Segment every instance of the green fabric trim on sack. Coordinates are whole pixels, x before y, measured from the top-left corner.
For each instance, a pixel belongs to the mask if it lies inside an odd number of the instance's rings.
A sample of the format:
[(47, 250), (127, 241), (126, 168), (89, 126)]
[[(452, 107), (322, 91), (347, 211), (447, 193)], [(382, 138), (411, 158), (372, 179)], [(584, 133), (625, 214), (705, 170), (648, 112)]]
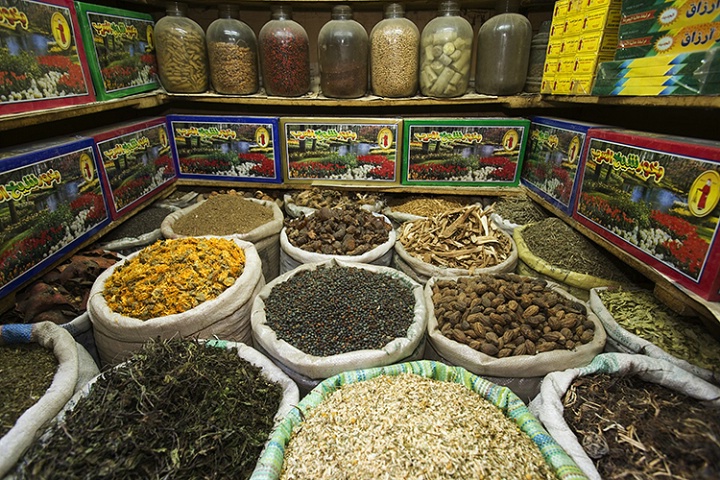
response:
[(326, 379), (301, 400), (297, 407), (293, 409), (277, 427), (259, 460), (251, 480), (275, 480), (279, 478), (282, 471), (285, 449), (291, 437), (293, 429), (301, 424), (305, 414), (311, 411), (336, 390), (344, 385), (367, 380), (383, 375), (399, 375), (405, 373), (412, 373), (428, 378), (461, 384), (475, 392), (497, 407), (525, 433), (529, 436), (538, 447), (542, 455), (555, 472), (559, 480), (575, 480), (587, 478), (582, 471), (548, 433), (526, 406), (510, 389), (496, 385), (460, 367), (451, 367), (439, 362), (421, 360), (382, 367), (345, 372)]

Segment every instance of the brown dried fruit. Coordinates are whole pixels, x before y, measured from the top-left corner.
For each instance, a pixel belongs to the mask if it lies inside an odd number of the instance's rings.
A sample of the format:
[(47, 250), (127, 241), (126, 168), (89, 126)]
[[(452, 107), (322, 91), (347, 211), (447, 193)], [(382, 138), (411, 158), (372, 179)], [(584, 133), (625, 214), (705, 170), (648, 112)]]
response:
[(535, 343), (530, 340), (525, 340), (525, 344), (526, 352), (527, 354), (532, 355), (536, 354), (536, 347)]
[(455, 340), (462, 343), (467, 343), (468, 341), (467, 337), (466, 337), (465, 333), (458, 329), (452, 329), (452, 334)]
[(493, 356), (497, 356), (497, 355), (499, 351), (497, 347), (491, 343), (487, 342), (485, 342), (481, 344), (480, 349), (481, 352), (487, 355)]
[(540, 312), (540, 308), (536, 305), (531, 305), (524, 309), (522, 316), (527, 319), (528, 318), (533, 316), (539, 313)]
[(525, 344), (523, 343), (515, 348), (512, 353), (513, 356), (521, 355), (525, 355), (527, 352), (527, 350)]
[(504, 348), (500, 350), (499, 350), (497, 355), (499, 359), (500, 358), (504, 358), (509, 356), (512, 355), (513, 350), (509, 348)]

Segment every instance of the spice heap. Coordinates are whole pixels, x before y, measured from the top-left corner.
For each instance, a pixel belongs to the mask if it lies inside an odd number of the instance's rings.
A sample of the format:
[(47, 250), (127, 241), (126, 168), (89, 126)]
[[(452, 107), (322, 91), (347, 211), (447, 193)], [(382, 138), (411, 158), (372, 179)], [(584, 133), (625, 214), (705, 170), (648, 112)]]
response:
[(307, 414), (302, 424), (294, 430), (286, 448), (281, 479), (354, 478), (427, 478), (440, 479), (463, 478), (501, 478), (510, 480), (555, 479), (555, 475), (532, 440), (499, 409), (471, 390), (460, 384), (435, 380), (412, 374), (402, 374), (395, 376), (379, 376), (369, 380), (343, 385)]
[(271, 430), (282, 396), (282, 387), (265, 379), (259, 368), (239, 357), (236, 350), (203, 346), (194, 341), (171, 340), (149, 342), (122, 367), (107, 371), (93, 385), (88, 395), (80, 399), (61, 424), (51, 426), (48, 438), (37, 443), (25, 454), (18, 478), (48, 478), (63, 479), (86, 478), (90, 472), (96, 478), (162, 478), (185, 479), (208, 478), (249, 478)]
[(484, 275), (472, 277), (461, 277), (456, 280), (439, 280), (433, 286), (433, 303), (440, 331), (446, 337), (468, 346), (487, 355), (499, 358), (521, 355), (533, 355), (554, 350), (569, 350), (593, 340), (595, 324), (586, 317), (586, 309), (582, 304), (572, 301), (548, 288), (545, 281), (511, 274), (502, 274), (493, 276)]
[(127, 238), (136, 238), (153, 231), (159, 229), (166, 216), (173, 212), (170, 209), (165, 207), (151, 206), (140, 211), (125, 221), (106, 235), (102, 237), (102, 242), (107, 243), (117, 240)]
[(324, 207), (335, 208), (341, 208), (350, 205), (375, 205), (378, 201), (377, 196), (370, 194), (362, 194), (354, 192), (349, 194), (329, 189), (312, 188), (312, 189), (297, 192), (291, 195), (292, 202), (296, 205), (310, 208), (319, 209)]
[(116, 313), (143, 320), (184, 312), (218, 296), (234, 283), (243, 272), (245, 263), (245, 253), (234, 241), (221, 238), (205, 238), (189, 237), (179, 239), (159, 241), (140, 251), (137, 255), (118, 267), (107, 279), (103, 293), (109, 308)]
[(520, 195), (511, 197), (505, 197), (493, 204), (493, 209), (495, 213), (505, 220), (518, 225), (524, 225), (530, 223), (537, 222), (548, 218), (548, 215), (540, 206), (525, 195)]
[(308, 355), (325, 356), (366, 349), (380, 349), (397, 337), (406, 337), (414, 316), (415, 299), (412, 285), (398, 278), (382, 273), (376, 273), (362, 268), (333, 266), (321, 266), (317, 269), (301, 271), (274, 287), (265, 302), (267, 325), (281, 338)]
[(0, 406), (0, 438), (6, 435), (13, 427), (18, 418), (44, 395), (52, 383), (58, 366), (57, 360), (52, 350), (35, 343), (30, 344), (8, 345), (0, 346)]
[(522, 237), (530, 251), (535, 255), (556, 267), (609, 280), (625, 283), (630, 281), (615, 264), (610, 257), (602, 252), (589, 240), (576, 231), (559, 218), (553, 217), (526, 226), (522, 231)]
[(222, 236), (247, 233), (273, 220), (273, 213), (272, 209), (264, 205), (246, 199), (240, 194), (233, 191), (226, 193), (213, 192), (208, 199), (191, 211), (176, 220), (172, 226), (174, 232), (181, 235), (191, 236), (212, 235)]
[(462, 208), (464, 204), (453, 199), (425, 197), (420, 197), (396, 202), (390, 202), (393, 211), (414, 215), (425, 217), (441, 214), (451, 210)]
[(500, 264), (509, 258), (513, 248), (512, 239), (500, 230), (489, 218), (490, 209), (485, 210), (479, 205), (470, 205), (421, 220), (405, 223), (400, 228), (399, 240), (409, 254), (427, 263), (443, 267), (469, 270), (472, 274), (476, 268), (486, 268)]
[(720, 430), (720, 416), (717, 408), (710, 407), (697, 400), (654, 383), (646, 382), (635, 376), (613, 376), (603, 374), (577, 378), (571, 385), (563, 400), (565, 420), (595, 465), (602, 478), (631, 478), (720, 479), (720, 446), (718, 434)]
[(720, 372), (720, 343), (711, 336), (701, 325), (685, 320), (655, 298), (652, 292), (639, 290), (630, 290), (619, 288), (598, 290), (598, 296), (615, 321), (626, 330), (655, 345), (672, 355), (704, 369)]
[(44, 321), (49, 321), (58, 324), (63, 324), (71, 321), (86, 311), (88, 297), (93, 284), (96, 279), (101, 273), (119, 260), (119, 256), (114, 253), (97, 249), (80, 251), (68, 260), (45, 274), (42, 278), (16, 293), (16, 298), (15, 308), (6, 312), (0, 316), (0, 324), (21, 323), (36, 323)]
[(361, 255), (387, 242), (390, 238), (389, 233), (392, 227), (382, 216), (377, 216), (357, 206), (348, 206), (341, 208), (330, 208), (324, 207), (309, 216), (303, 216), (293, 219), (285, 219), (284, 225), (289, 242), (294, 246), (306, 251), (331, 255), (345, 255), (352, 256)]

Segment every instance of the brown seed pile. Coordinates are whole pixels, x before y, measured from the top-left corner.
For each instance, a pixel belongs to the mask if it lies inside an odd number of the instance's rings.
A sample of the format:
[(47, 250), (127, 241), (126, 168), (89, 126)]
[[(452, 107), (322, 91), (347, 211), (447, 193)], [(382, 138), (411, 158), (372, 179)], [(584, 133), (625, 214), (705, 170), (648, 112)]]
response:
[(462, 208), (464, 204), (456, 200), (443, 198), (439, 197), (435, 198), (431, 197), (420, 197), (418, 198), (413, 198), (399, 202), (391, 202), (391, 207), (394, 211), (419, 216), (428, 217), (446, 212), (452, 210)]
[(579, 345), (591, 342), (594, 337), (594, 323), (586, 317), (586, 307), (555, 292), (542, 280), (510, 274), (491, 276), (460, 277), (456, 280), (440, 280), (433, 285), (433, 303), (440, 330), (445, 337), (467, 345), (480, 352), (498, 358), (521, 355), (533, 355), (554, 350), (571, 350)]
[(163, 86), (168, 92), (185, 93), (197, 93), (206, 92), (208, 85), (208, 74), (207, 55), (204, 35), (202, 30), (197, 31), (193, 29), (183, 29), (184, 34), (178, 35), (176, 29), (168, 32), (155, 32), (155, 43), (163, 48), (157, 48), (158, 73)]
[(208, 238), (189, 237), (172, 240), (161, 240), (140, 251), (137, 255), (115, 269), (106, 281), (103, 295), (110, 309), (119, 314), (143, 320), (184, 312), (218, 296), (235, 283), (236, 279), (243, 273), (245, 262), (245, 253), (235, 242), (222, 238)]
[(212, 84), (217, 93), (242, 95), (255, 93), (258, 89), (257, 55), (253, 49), (248, 47), (225, 42), (210, 42), (208, 46), (208, 51)]
[(471, 205), (421, 220), (405, 223), (400, 229), (398, 239), (409, 254), (427, 263), (443, 267), (469, 270), (471, 274), (478, 268), (486, 268), (500, 264), (509, 258), (513, 248), (512, 239), (489, 220), (489, 209), (484, 211), (481, 205)]
[(174, 232), (181, 235), (190, 236), (215, 235), (222, 236), (247, 233), (273, 220), (273, 210), (266, 206), (246, 199), (238, 193), (232, 193), (221, 194), (213, 192), (207, 200), (190, 212), (177, 219), (172, 227)]
[(293, 203), (299, 206), (317, 209), (325, 207), (334, 208), (339, 208), (351, 205), (374, 205), (378, 200), (376, 196), (371, 194), (367, 194), (353, 193), (349, 194), (334, 190), (328, 189), (312, 188), (312, 189), (300, 191), (291, 195)]
[(332, 255), (361, 255), (389, 240), (389, 233), (392, 227), (383, 217), (375, 215), (356, 206), (350, 206), (343, 208), (322, 208), (310, 216), (302, 216), (298, 218), (285, 220), (286, 233), (289, 241), (292, 245), (306, 251)]
[(368, 380), (345, 384), (331, 394), (307, 414), (305, 420), (294, 430), (286, 448), (281, 479), (437, 479), (464, 479), (551, 480), (557, 478), (537, 446), (524, 432), (497, 407), (464, 385), (407, 373), (398, 375), (382, 375)]
[(403, 19), (390, 23), (378, 24), (371, 33), (370, 44), (370, 57), (372, 90), (375, 95), (389, 97), (403, 97), (416, 95), (418, 86), (418, 72), (419, 58), (418, 53), (420, 36), (417, 27), (409, 20)]

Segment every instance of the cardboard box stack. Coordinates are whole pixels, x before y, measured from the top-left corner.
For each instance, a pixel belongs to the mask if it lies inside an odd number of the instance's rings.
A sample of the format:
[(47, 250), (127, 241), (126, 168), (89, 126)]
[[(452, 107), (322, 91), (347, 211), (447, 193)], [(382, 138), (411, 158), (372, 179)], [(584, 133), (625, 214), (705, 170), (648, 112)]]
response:
[(612, 60), (617, 45), (621, 0), (558, 0), (555, 5), (541, 89), (541, 93), (558, 94), (572, 94), (589, 95), (591, 91), (596, 69), (599, 62)]
[(720, 40), (720, 2), (705, 0), (624, 0), (622, 4), (617, 48), (612, 62), (601, 63), (593, 90), (593, 95), (696, 95), (720, 93), (720, 79), (718, 63), (716, 57)]

